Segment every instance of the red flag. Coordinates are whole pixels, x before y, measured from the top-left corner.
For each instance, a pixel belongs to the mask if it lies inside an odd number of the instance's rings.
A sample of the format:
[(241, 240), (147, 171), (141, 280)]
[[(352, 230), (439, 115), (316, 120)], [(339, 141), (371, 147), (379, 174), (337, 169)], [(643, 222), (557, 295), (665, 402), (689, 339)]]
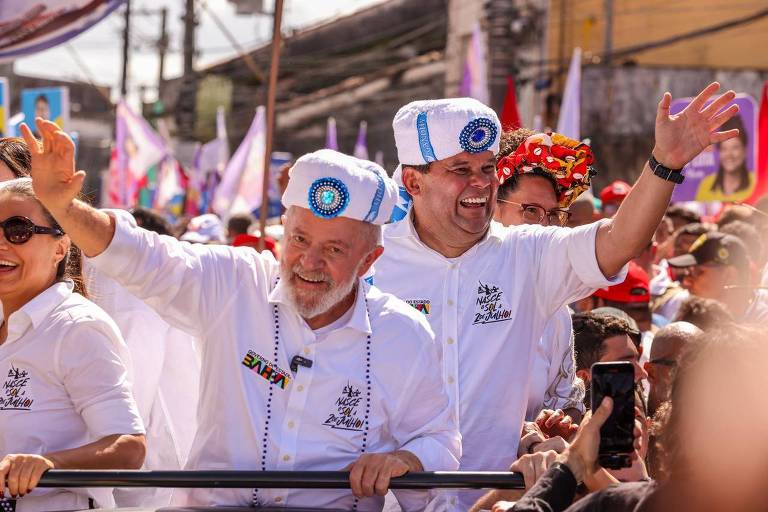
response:
[(753, 204), (762, 196), (768, 194), (768, 81), (766, 81), (763, 88), (762, 96), (760, 105), (757, 132), (757, 167), (755, 171), (755, 176), (756, 182), (754, 192), (745, 203)]
[(513, 130), (522, 126), (517, 106), (515, 90), (515, 83), (512, 76), (507, 76), (507, 88), (504, 102), (501, 113), (500, 120), (503, 130), (506, 131)]

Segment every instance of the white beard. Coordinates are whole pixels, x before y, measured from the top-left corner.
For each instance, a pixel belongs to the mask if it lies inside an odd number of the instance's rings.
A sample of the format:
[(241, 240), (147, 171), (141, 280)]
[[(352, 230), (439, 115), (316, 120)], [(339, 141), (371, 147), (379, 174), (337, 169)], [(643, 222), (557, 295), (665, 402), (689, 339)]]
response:
[[(333, 282), (330, 276), (324, 273), (310, 273), (302, 271), (298, 264), (291, 269), (281, 264), (280, 273), (283, 284), (286, 288), (288, 299), (291, 304), (304, 319), (311, 319), (325, 313), (345, 299), (355, 288), (358, 280), (357, 273), (359, 266), (350, 275), (349, 279), (337, 284)], [(325, 291), (310, 293), (298, 291), (294, 285), (295, 279), (299, 279), (296, 274), (315, 280), (322, 280), (330, 287)]]

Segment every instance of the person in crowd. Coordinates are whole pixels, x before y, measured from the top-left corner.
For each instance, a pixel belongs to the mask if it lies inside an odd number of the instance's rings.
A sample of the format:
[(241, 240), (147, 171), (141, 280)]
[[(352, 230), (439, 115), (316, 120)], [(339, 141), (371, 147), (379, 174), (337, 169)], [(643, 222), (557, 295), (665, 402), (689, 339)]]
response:
[(758, 231), (752, 224), (739, 220), (734, 220), (719, 228), (720, 233), (732, 235), (740, 239), (744, 243), (750, 261), (753, 266), (755, 271), (758, 271), (764, 267), (766, 263), (765, 249), (762, 237)]
[(740, 239), (730, 235), (717, 232), (702, 235), (691, 247), (689, 253), (669, 260), (670, 267), (685, 269), (686, 274), (682, 282), (691, 294), (704, 298), (715, 299), (723, 303), (737, 322), (758, 323), (768, 320), (768, 293), (753, 286), (752, 273), (746, 247)]
[(570, 205), (569, 210), (570, 216), (567, 223), (567, 227), (574, 228), (594, 222), (596, 220), (597, 212), (594, 205), (594, 197), (589, 191), (585, 191)]
[(232, 244), (233, 240), (240, 235), (246, 235), (250, 234), (250, 228), (254, 221), (253, 216), (249, 213), (238, 213), (240, 214), (235, 214), (230, 217), (227, 222), (227, 243)]
[(734, 318), (724, 304), (717, 300), (690, 295), (681, 305), (676, 315), (673, 320), (675, 323), (680, 322), (686, 322), (694, 325), (702, 330), (707, 331), (717, 327), (729, 324), (734, 322)]
[(644, 365), (650, 385), (650, 392), (648, 398), (648, 411), (651, 416), (655, 415), (660, 405), (669, 399), (669, 392), (671, 388), (674, 369), (676, 368), (679, 357), (687, 343), (703, 331), (689, 322), (673, 322), (660, 329), (655, 336), (649, 359)]
[[(236, 214), (229, 218), (227, 222), (227, 239), (229, 244), (235, 247), (239, 247), (244, 246), (259, 250), (260, 236), (250, 234), (250, 229), (254, 222), (253, 216), (249, 214)], [(264, 241), (264, 249), (269, 250), (278, 259), (277, 244), (275, 239), (267, 235)]]
[(737, 221), (741, 221), (749, 223), (753, 223), (753, 214), (754, 210), (748, 206), (741, 204), (726, 204), (724, 208), (717, 219), (717, 225), (719, 230), (731, 223)]
[(224, 226), (220, 218), (216, 214), (208, 213), (193, 218), (188, 222), (185, 233), (179, 238), (182, 241), (199, 244), (224, 244), (226, 241)]
[(591, 297), (593, 307), (578, 310), (587, 312), (600, 307), (612, 307), (622, 310), (635, 320), (641, 332), (650, 332), (652, 328), (652, 315), (650, 309), (650, 287), (648, 274), (637, 264), (633, 260), (629, 265), (626, 278), (624, 282), (607, 287), (597, 289)]
[[(590, 167), (594, 159), (591, 150), (587, 145), (558, 134), (536, 135), (530, 130), (518, 129), (502, 133), (497, 161), (497, 175), (500, 183), (497, 195), (497, 203), (494, 218), (504, 226), (543, 225), (565, 226), (570, 216), (569, 208), (579, 195), (588, 188), (590, 176), (595, 172)], [(571, 313), (567, 306), (557, 311), (547, 324), (535, 352), (534, 365), (529, 386), (529, 399), (526, 418), (529, 422), (538, 419), (542, 427), (560, 423), (566, 415), (577, 424), (583, 414), (583, 386), (575, 377), (572, 338)], [(526, 146), (536, 144), (539, 148), (538, 140), (548, 140), (550, 144), (546, 148), (553, 153), (559, 154), (560, 158), (552, 157), (550, 164), (522, 169), (519, 163), (528, 150)], [(562, 152), (577, 155), (578, 163), (572, 172), (581, 172), (585, 179), (557, 181), (567, 163)]]
[[(295, 164), (282, 202), (286, 209), (286, 244), (279, 264), (271, 257), (248, 249), (183, 243), (133, 226), (120, 212), (103, 212), (76, 200), (85, 173), (75, 172), (72, 140), (52, 123), (36, 121), (47, 143), (32, 152), (32, 177), (38, 196), (94, 265), (154, 308), (169, 323), (201, 337), (203, 365), (198, 429), (187, 466), (194, 469), (349, 470), (351, 490), (325, 491), (282, 489), (198, 489), (181, 499), (186, 504), (253, 506), (267, 505), (368, 510), (381, 510), (390, 479), (410, 471), (456, 470), (461, 450), (455, 415), (449, 404), (433, 334), (422, 314), (395, 298), (367, 285), (361, 278), (382, 252), (379, 227), (390, 220), (398, 198), (398, 187), (378, 165), (325, 149), (302, 157)], [(428, 504), (427, 492), (401, 494), (404, 510), (421, 510)], [(29, 145), (36, 144), (26, 124), (21, 128)]]
[(26, 511), (71, 510), (115, 506), (110, 489), (34, 489), (47, 469), (135, 469), (141, 467), (145, 452), (144, 428), (131, 393), (125, 363), (129, 361), (123, 339), (113, 321), (100, 309), (75, 290), (74, 278), (79, 282), (78, 289), (82, 292), (82, 281), (70, 271), (71, 240), (36, 197), (29, 177), (4, 181), (0, 186), (0, 298), (4, 321), (0, 329), (0, 373), (4, 380), (0, 406), (0, 489), (7, 489), (10, 496), (0, 502), (0, 509)]
[(717, 230), (715, 227), (709, 224), (693, 223), (684, 226), (678, 229), (673, 236), (673, 250), (671, 258), (687, 254), (691, 246), (698, 239), (703, 235)]
[(704, 177), (701, 181), (696, 197), (697, 201), (742, 201), (751, 196), (755, 185), (754, 174), (748, 167), (747, 155), (749, 151), (748, 136), (740, 115), (733, 117), (723, 125), (723, 129), (738, 129), (739, 136), (716, 144), (719, 155), (719, 166), (717, 172)]
[(701, 216), (693, 210), (681, 204), (671, 204), (667, 209), (666, 216), (672, 221), (673, 232), (688, 224), (699, 223), (701, 222)]
[(599, 195), (601, 202), (601, 213), (604, 218), (612, 218), (616, 213), (620, 205), (626, 198), (631, 190), (631, 185), (622, 180), (615, 180), (607, 186), (602, 189)]
[[(763, 328), (731, 326), (698, 335), (687, 343), (677, 367), (667, 414), (658, 443), (664, 475), (662, 480), (620, 484), (589, 495), (571, 505), (580, 482), (586, 482), (600, 469), (597, 461), (601, 426), (610, 415), (612, 403), (607, 397), (593, 416), (585, 419), (575, 440), (563, 454), (558, 455), (547, 471), (512, 509), (516, 512), (561, 511), (572, 512), (589, 512), (601, 510), (639, 511), (644, 510), (693, 510), (711, 512), (724, 510), (757, 511), (764, 510), (764, 466), (768, 451), (768, 437), (754, 435), (754, 425), (768, 422), (768, 409), (753, 406), (761, 401), (766, 382), (761, 366), (768, 356), (768, 336)], [(751, 411), (751, 422), (733, 422), (745, 412)], [(746, 443), (733, 443), (732, 439), (751, 439)]]
[[(409, 302), (428, 319), (443, 350), (443, 375), (461, 427), (463, 451), (461, 470), (504, 470), (516, 457), (528, 397), (508, 391), (525, 388), (530, 378), (529, 359), (551, 315), (566, 304), (590, 294), (595, 289), (623, 281), (624, 265), (647, 245), (667, 207), (674, 185), (664, 178), (676, 179), (681, 175), (667, 172), (661, 168), (680, 169), (710, 143), (735, 136), (735, 132), (711, 132), (739, 109), (735, 106), (725, 108), (735, 95), (732, 90), (703, 106), (720, 87), (715, 83), (707, 87), (680, 115), (669, 116), (670, 95), (666, 93), (657, 110), (655, 156), (612, 219), (574, 229), (534, 226), (504, 228), (492, 221), (498, 185), (495, 156), (499, 149), (500, 124), (493, 110), (472, 99), (415, 101), (401, 108), (392, 121), (400, 165), (396, 173), (404, 183), (397, 217), (405, 219), (384, 229), (384, 253), (375, 266), (374, 284)], [(467, 510), (478, 497), (477, 492), (463, 490), (449, 500), (455, 510)], [(477, 371), (491, 366), (505, 360), (505, 372)], [(536, 164), (536, 147), (530, 147), (529, 160)]]
[(0, 140), (0, 181), (5, 181), (17, 178), (28, 176), (28, 170), (30, 163), (30, 154), (22, 138), (2, 137)]
[(137, 225), (143, 228), (157, 233), (163, 235), (173, 236), (173, 228), (168, 220), (157, 211), (142, 207), (137, 207), (131, 210), (131, 213), (134, 218)]
[(657, 263), (664, 259), (671, 257), (672, 238), (674, 233), (673, 221), (665, 215), (658, 227), (654, 235), (654, 248), (655, 246), (653, 263)]

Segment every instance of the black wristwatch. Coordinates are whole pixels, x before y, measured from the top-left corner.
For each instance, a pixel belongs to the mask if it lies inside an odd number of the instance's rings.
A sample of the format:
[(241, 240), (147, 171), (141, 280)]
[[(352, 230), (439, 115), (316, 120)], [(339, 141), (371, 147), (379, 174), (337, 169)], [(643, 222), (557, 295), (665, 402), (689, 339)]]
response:
[(667, 181), (670, 181), (676, 184), (681, 184), (684, 180), (684, 175), (681, 173), (682, 169), (673, 169), (666, 167), (657, 161), (652, 154), (649, 159), (649, 165), (655, 175)]

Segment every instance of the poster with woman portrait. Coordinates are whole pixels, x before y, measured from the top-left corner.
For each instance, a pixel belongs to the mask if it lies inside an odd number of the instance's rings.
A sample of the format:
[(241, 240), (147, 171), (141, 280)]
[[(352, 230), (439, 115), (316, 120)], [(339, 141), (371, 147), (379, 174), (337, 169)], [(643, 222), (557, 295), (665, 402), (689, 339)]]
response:
[[(706, 202), (713, 201), (730, 202), (743, 201), (750, 197), (754, 189), (756, 176), (756, 138), (757, 104), (754, 98), (745, 94), (738, 94), (732, 103), (739, 105), (740, 112), (718, 129), (722, 131), (738, 128), (740, 136), (708, 147), (684, 168), (685, 181), (676, 187), (672, 197), (672, 201), (697, 201)], [(674, 100), (669, 111), (673, 114), (681, 112), (693, 98)]]
[(55, 122), (58, 126), (64, 130), (68, 130), (69, 120), (69, 89), (66, 87), (51, 87), (43, 88), (25, 89), (21, 91), (21, 107), (25, 118), (25, 122), (36, 132), (34, 122), (35, 118), (40, 117)]

